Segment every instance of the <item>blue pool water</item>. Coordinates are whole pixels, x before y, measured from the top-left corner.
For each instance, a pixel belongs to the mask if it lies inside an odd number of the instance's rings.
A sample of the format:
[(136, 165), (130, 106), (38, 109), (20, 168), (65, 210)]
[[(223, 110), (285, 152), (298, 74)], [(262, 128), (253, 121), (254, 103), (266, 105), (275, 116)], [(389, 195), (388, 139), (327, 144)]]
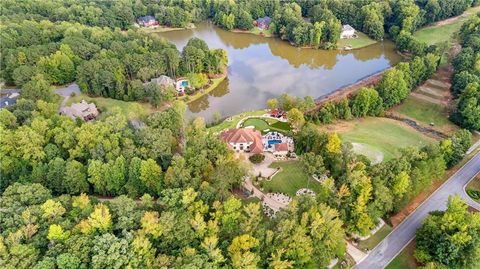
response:
[(187, 87), (188, 85), (188, 81), (182, 81), (182, 83), (181, 83), (183, 87)]
[(268, 140), (268, 145), (272, 145), (281, 143), (283, 141), (279, 140)]

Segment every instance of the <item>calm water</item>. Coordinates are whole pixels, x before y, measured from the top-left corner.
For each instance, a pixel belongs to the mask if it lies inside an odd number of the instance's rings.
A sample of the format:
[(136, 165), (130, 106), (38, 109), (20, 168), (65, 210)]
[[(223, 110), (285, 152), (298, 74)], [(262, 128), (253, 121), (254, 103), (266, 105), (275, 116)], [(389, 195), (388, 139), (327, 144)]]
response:
[(367, 76), (389, 67), (400, 61), (400, 56), (394, 52), (394, 45), (390, 42), (379, 43), (359, 50), (347, 51), (329, 51), (297, 48), (277, 38), (266, 38), (250, 34), (244, 34), (232, 33), (221, 29), (208, 22), (198, 24), (196, 29), (159, 33), (159, 35), (166, 38), (175, 44), (180, 51), (191, 37), (198, 37), (206, 41), (210, 48), (224, 48), (228, 54), (228, 78), (209, 94), (189, 104), (189, 116), (201, 116), (210, 120), (214, 112), (220, 112), (223, 117), (231, 116), (245, 111), (257, 110), (266, 107), (266, 100), (287, 93), (298, 97), (310, 96), (317, 98), (330, 93), (341, 87), (355, 82)]

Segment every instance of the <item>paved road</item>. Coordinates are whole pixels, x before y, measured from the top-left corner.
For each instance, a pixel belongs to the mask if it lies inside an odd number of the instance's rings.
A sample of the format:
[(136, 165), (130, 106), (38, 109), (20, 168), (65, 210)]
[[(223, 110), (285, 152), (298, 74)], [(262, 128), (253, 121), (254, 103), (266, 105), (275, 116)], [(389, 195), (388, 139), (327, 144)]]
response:
[(56, 93), (63, 97), (64, 97), (64, 99), (61, 104), (59, 110), (61, 110), (66, 104), (72, 93), (76, 93), (74, 94), (77, 95), (81, 94), (81, 92), (79, 86), (75, 83), (73, 83), (69, 85), (68, 86), (56, 89), (55, 92)]
[(469, 198), (464, 191), (464, 187), (474, 176), (480, 172), (480, 151), (464, 166), (448, 179), (444, 184), (410, 215), (375, 248), (354, 268), (357, 269), (378, 269), (386, 267), (393, 258), (414, 238), (416, 230), (420, 227), (422, 222), (427, 216), (429, 212), (437, 210), (445, 210), (447, 201), (450, 195), (459, 195), (472, 207), (480, 211), (480, 204)]

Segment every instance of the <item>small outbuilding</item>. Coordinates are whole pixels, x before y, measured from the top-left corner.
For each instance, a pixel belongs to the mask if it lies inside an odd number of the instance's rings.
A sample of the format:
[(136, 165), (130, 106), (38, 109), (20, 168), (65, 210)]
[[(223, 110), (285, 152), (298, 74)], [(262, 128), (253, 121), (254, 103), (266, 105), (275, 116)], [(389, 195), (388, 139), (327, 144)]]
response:
[(68, 116), (74, 119), (78, 117), (84, 120), (85, 121), (89, 121), (94, 119), (98, 116), (99, 112), (94, 103), (88, 103), (84, 100), (83, 100), (79, 103), (72, 103), (70, 107), (65, 107), (61, 109), (61, 114)]
[(355, 29), (351, 26), (347, 24), (342, 26), (342, 29), (341, 33), (340, 38), (344, 39), (351, 38), (355, 37)]
[(159, 23), (155, 18), (154, 16), (149, 15), (147, 16), (142, 16), (137, 19), (137, 23), (141, 26), (146, 27), (151, 27), (158, 26), (159, 24)]

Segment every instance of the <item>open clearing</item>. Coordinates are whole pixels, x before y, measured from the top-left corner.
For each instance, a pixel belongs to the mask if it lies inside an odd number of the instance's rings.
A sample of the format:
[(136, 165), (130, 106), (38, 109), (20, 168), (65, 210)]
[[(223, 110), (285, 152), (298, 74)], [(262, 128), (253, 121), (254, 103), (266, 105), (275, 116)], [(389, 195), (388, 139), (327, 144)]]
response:
[(417, 87), (403, 103), (391, 109), (389, 112), (396, 116), (410, 119), (415, 121), (420, 125), (426, 127), (431, 128), (446, 134), (451, 134), (459, 128), (448, 119), (450, 112), (450, 105), (452, 98), (450, 88), (450, 77), (453, 71), (452, 66), (446, 66), (437, 70), (437, 72), (421, 85)]
[[(90, 97), (84, 94), (80, 94), (70, 98), (67, 102), (67, 105), (78, 102), (82, 100), (95, 103), (98, 108), (103, 112), (109, 112), (115, 109), (119, 109), (119, 111), (129, 119), (136, 119), (141, 118), (155, 111), (160, 111), (161, 108), (156, 109), (147, 103), (133, 102), (128, 102), (109, 98), (99, 97)], [(100, 116), (101, 117), (106, 114), (101, 113)]]
[(377, 43), (377, 41), (370, 38), (365, 34), (361, 32), (357, 31), (354, 33), (356, 33), (358, 37), (356, 38), (340, 39), (337, 41), (337, 45), (338, 49), (342, 49), (345, 47), (349, 46), (353, 49), (357, 49), (371, 45)]
[(246, 117), (251, 116), (259, 116), (263, 115), (268, 112), (266, 111), (268, 110), (256, 110), (258, 111), (243, 112), (245, 113), (238, 114), (233, 116), (226, 119), (222, 122), (208, 128), (209, 131), (214, 133), (218, 133), (225, 129), (234, 128), (237, 126), (238, 122)]
[(415, 146), (419, 147), (424, 146), (435, 141), (435, 140), (420, 133), (404, 123), (394, 120), (386, 118), (382, 118), (366, 117), (368, 118), (357, 119), (349, 121), (339, 121), (333, 124), (328, 125), (324, 125), (319, 128), (325, 131), (331, 131), (338, 132), (343, 140), (353, 143), (359, 143), (368, 147), (369, 149), (382, 152), (386, 161), (398, 155), (398, 150), (410, 146)]
[(263, 185), (265, 192), (279, 192), (288, 194), (290, 197), (294, 197), (296, 195), (296, 191), (302, 188), (307, 188), (311, 189), (317, 193), (320, 187), (320, 183), (309, 177), (305, 174), (299, 161), (287, 161), (285, 162), (276, 162), (271, 164), (270, 167), (274, 168), (281, 167), (282, 171), (278, 173), (269, 181), (263, 181)]
[(425, 27), (415, 32), (414, 36), (419, 40), (425, 42), (429, 45), (437, 44), (451, 41), (454, 34), (460, 29), (462, 25), (470, 16), (475, 14), (480, 11), (480, 5), (469, 9), (459, 16), (438, 22), (430, 26)]

